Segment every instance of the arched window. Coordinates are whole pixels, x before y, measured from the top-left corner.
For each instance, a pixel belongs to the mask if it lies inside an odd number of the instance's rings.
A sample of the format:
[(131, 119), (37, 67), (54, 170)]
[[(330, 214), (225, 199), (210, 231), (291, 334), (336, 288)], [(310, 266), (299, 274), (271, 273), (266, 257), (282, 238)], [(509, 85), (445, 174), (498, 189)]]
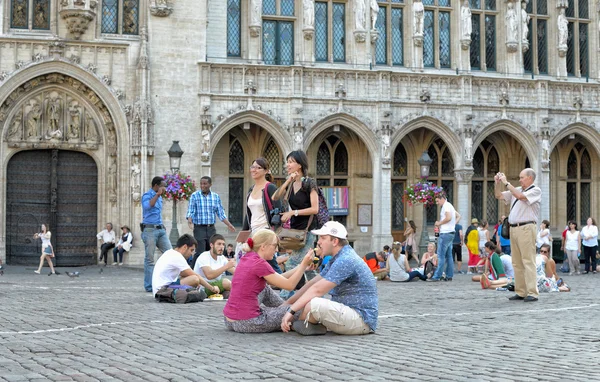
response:
[[(335, 135), (330, 135), (322, 142), (317, 153), (317, 183), (319, 187), (346, 187), (348, 184), (348, 155), (347, 150), (343, 142)], [(347, 216), (333, 216), (333, 220), (340, 222), (346, 226)]]
[(241, 57), (241, 0), (228, 0), (227, 11), (227, 56), (232, 57)]
[(498, 219), (498, 201), (495, 197), (495, 183), (494, 178), (495, 174), (499, 172), (499, 156), (495, 147), (489, 141), (485, 140), (477, 149), (473, 158), (474, 173), (471, 185), (471, 200), (472, 204), (471, 216), (480, 220), (485, 219), (493, 226)]
[[(449, 203), (453, 203), (454, 181), (454, 163), (449, 149), (445, 143), (441, 138), (438, 138), (429, 146), (428, 153), (432, 160), (432, 164), (430, 167), (430, 175), (428, 180), (443, 188), (447, 195)], [(436, 204), (427, 207), (427, 221), (428, 225), (433, 225), (436, 220), (439, 220), (439, 212), (438, 207)]]
[(394, 152), (392, 168), (392, 199), (391, 203), (392, 213), (392, 231), (400, 231), (404, 230), (405, 205), (403, 200), (404, 192), (407, 180), (407, 153), (401, 142), (397, 146)]
[(244, 167), (245, 161), (243, 148), (237, 139), (232, 135), (230, 135), (230, 143), (231, 141), (229, 152), (229, 197), (228, 220), (234, 225), (242, 225), (244, 213), (244, 201), (245, 197), (244, 188)]
[(560, 12), (564, 10), (568, 21), (567, 56), (567, 73), (572, 76), (585, 77), (589, 75), (589, 61), (588, 38), (588, 29), (590, 22), (588, 0), (569, 0), (567, 10), (561, 9)]
[(581, 143), (577, 143), (570, 153), (567, 162), (567, 219), (579, 222), (584, 225), (591, 212), (590, 201), (591, 203), (591, 183), (592, 165), (590, 156), (587, 150)]
[(345, 3), (329, 1), (315, 1), (315, 60), (329, 62), (345, 62), (345, 27), (346, 7)]
[(529, 48), (524, 54), (524, 68), (526, 72), (537, 74), (548, 74), (548, 33), (547, 24), (549, 19), (547, 0), (531, 0), (527, 3), (526, 12), (530, 15), (530, 20), (528, 26), (529, 29), (527, 39), (529, 42)]
[(498, 14), (496, 3), (497, 0), (470, 0), (470, 6), (472, 14), (472, 29), (470, 55), (471, 68), (475, 70), (496, 71), (496, 17)]
[(269, 139), (269, 140), (264, 150), (263, 156), (269, 163), (271, 171), (274, 181), (278, 186), (284, 182), (286, 174), (284, 170), (284, 162), (280, 151), (273, 139)]
[(50, 0), (12, 0), (10, 4), (10, 27), (15, 29), (38, 30), (50, 30), (50, 24), (51, 4)]
[(376, 44), (375, 51), (376, 64), (389, 65), (403, 65), (403, 39), (404, 33), (403, 28), (404, 22), (403, 17), (404, 5), (402, 1), (394, 0), (379, 0), (379, 12), (376, 27), (379, 34)]
[(262, 29), (263, 37), (262, 41), (263, 47), (263, 59), (266, 65), (292, 65), (294, 62), (294, 25), (295, 17), (294, 0), (263, 0), (263, 6), (262, 10), (263, 18), (263, 24)]
[(139, 0), (102, 0), (102, 10), (101, 33), (112, 34), (137, 35), (139, 32)]
[(452, 9), (450, 0), (423, 0), (423, 4), (425, 8), (424, 21), (423, 52), (423, 64), (425, 67), (450, 68), (451, 62), (451, 13)]

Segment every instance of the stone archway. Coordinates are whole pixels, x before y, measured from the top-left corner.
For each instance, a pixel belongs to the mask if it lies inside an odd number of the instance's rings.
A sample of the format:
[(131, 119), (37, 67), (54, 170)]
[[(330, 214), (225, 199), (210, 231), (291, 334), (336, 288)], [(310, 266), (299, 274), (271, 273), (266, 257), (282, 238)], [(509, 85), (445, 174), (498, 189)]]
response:
[(523, 148), (529, 160), (531, 167), (535, 169), (537, 168), (539, 162), (538, 157), (538, 144), (532, 135), (526, 130), (515, 122), (508, 120), (500, 120), (491, 124), (486, 127), (475, 137), (472, 148), (471, 156), (474, 154), (478, 146), (488, 137), (497, 132), (502, 132), (506, 133), (515, 139)]

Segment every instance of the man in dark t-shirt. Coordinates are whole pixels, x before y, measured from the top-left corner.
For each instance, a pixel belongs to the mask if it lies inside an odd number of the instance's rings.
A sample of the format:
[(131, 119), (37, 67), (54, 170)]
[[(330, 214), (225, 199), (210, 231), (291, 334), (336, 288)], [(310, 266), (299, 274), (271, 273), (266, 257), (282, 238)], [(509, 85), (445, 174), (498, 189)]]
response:
[(457, 223), (455, 226), (455, 234), (453, 242), (453, 254), (454, 260), (457, 264), (456, 273), (463, 274), (462, 267), (462, 253), (463, 237), (464, 239), (462, 225)]

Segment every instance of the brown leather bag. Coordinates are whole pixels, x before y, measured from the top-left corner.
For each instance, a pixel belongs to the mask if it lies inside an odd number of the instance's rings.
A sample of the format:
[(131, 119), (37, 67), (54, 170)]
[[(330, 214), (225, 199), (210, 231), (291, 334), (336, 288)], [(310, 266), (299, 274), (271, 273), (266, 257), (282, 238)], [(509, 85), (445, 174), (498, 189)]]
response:
[[(314, 215), (311, 215), (307, 224), (306, 229), (302, 230), (289, 228), (284, 228), (284, 226), (279, 227), (275, 232), (278, 237), (279, 241), (279, 247), (280, 251), (291, 250), (295, 251), (303, 248), (306, 244), (306, 239), (308, 230), (312, 223)], [(284, 198), (284, 202), (287, 202), (291, 193), (291, 188), (294, 185), (289, 185), (290, 188), (286, 194), (286, 197)]]

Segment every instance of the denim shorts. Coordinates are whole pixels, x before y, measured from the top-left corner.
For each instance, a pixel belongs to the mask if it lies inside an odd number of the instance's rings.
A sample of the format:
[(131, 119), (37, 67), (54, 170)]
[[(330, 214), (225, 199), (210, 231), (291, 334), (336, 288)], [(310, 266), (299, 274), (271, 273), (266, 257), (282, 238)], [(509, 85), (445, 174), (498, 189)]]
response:
[(43, 253), (45, 254), (49, 254), (51, 255), (53, 251), (52, 252), (52, 248), (51, 246), (47, 246), (46, 249), (45, 247)]

